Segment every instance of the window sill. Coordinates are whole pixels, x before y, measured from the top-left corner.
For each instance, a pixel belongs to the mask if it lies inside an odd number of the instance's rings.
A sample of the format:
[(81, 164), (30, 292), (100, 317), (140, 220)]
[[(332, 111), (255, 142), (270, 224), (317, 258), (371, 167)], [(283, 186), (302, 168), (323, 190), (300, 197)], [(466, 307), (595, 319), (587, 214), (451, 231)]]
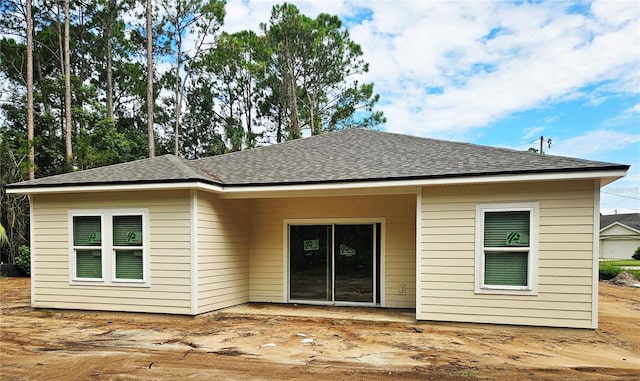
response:
[(112, 287), (128, 287), (145, 288), (149, 288), (150, 286), (149, 282), (141, 281), (138, 282), (134, 281), (118, 281), (106, 282), (102, 280), (96, 280), (94, 281), (90, 280), (74, 280), (69, 283), (72, 286), (89, 286)]
[(525, 288), (509, 287), (500, 287), (494, 286), (488, 287), (476, 287), (475, 294), (482, 294), (505, 295), (516, 295), (537, 296), (538, 294), (537, 290), (529, 287)]

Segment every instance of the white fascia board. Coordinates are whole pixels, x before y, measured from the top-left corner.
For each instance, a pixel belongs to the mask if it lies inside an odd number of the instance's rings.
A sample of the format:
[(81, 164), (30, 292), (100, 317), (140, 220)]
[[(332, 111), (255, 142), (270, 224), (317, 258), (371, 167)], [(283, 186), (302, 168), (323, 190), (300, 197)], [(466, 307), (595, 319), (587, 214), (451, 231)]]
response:
[(38, 194), (61, 193), (81, 193), (94, 192), (119, 191), (163, 190), (190, 189), (199, 189), (214, 192), (223, 192), (223, 187), (217, 185), (207, 184), (196, 181), (191, 182), (165, 183), (124, 184), (85, 185), (69, 186), (55, 186), (22, 188), (14, 189), (6, 189), (7, 193), (24, 194)]
[(413, 188), (422, 186), (443, 185), (453, 185), (514, 182), (531, 181), (547, 181), (593, 179), (609, 177), (622, 178), (627, 171), (595, 171), (591, 172), (577, 172), (534, 174), (506, 175), (476, 176), (427, 179), (376, 181), (324, 183), (318, 184), (304, 184), (257, 186), (253, 185), (225, 187), (222, 193), (223, 198), (259, 198), (263, 194), (282, 192), (296, 192), (345, 189), (390, 188)]
[(273, 197), (273, 193), (288, 192), (303, 192), (344, 189), (357, 190), (361, 189), (410, 187), (440, 185), (453, 185), (534, 181), (546, 181), (592, 179), (617, 179), (625, 176), (626, 170), (613, 170), (609, 171), (567, 172), (554, 173), (494, 175), (403, 180), (343, 182), (308, 184), (258, 185), (248, 185), (224, 186), (204, 183), (199, 181), (171, 183), (118, 184), (65, 186), (53, 187), (38, 187), (11, 189), (7, 189), (7, 193), (29, 194), (48, 193), (62, 193), (151, 190), (186, 189), (198, 189), (221, 194), (221, 197), (230, 198), (248, 198)]

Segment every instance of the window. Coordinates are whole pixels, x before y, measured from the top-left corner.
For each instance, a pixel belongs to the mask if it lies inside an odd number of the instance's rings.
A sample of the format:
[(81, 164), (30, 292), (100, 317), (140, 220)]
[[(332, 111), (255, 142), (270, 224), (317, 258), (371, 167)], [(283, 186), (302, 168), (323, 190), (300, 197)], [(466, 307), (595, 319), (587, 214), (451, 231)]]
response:
[(76, 261), (76, 277), (86, 279), (102, 279), (102, 256), (101, 225), (101, 216), (73, 216), (73, 242)]
[(538, 221), (538, 203), (523, 203), (521, 204), (508, 204), (478, 205), (476, 219), (476, 293), (498, 293), (537, 294), (537, 243)]
[(146, 252), (146, 230), (147, 210), (97, 210), (95, 211), (70, 211), (70, 233), (73, 242), (70, 257), (71, 268), (70, 280), (71, 284), (90, 282), (108, 285), (148, 285), (148, 262)]
[(143, 279), (143, 263), (142, 256), (143, 252), (142, 239), (142, 215), (123, 215), (121, 216), (113, 216), (113, 247), (115, 258), (115, 279)]

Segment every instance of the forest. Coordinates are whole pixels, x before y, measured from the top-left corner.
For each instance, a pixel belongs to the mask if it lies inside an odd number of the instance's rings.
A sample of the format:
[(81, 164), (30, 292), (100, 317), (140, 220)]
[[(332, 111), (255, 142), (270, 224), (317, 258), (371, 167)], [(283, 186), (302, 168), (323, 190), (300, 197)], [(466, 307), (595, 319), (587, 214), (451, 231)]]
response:
[(352, 127), (374, 127), (386, 121), (382, 112), (375, 108), (379, 98), (372, 83), (364, 83), (361, 78), (368, 70), (361, 47), (353, 40), (337, 15), (321, 14), (314, 18), (303, 15), (295, 5), (285, 3), (273, 6), (270, 19), (261, 21), (259, 31), (247, 30), (231, 33), (224, 32), (225, 0), (96, 0), (88, 2), (73, 0), (1, 0), (0, 5), (0, 187), (0, 234), (4, 229), (6, 242), (0, 249), (2, 263), (13, 263), (29, 246), (29, 209), (27, 196), (7, 194), (4, 186), (15, 182), (170, 153), (188, 159), (221, 154)]

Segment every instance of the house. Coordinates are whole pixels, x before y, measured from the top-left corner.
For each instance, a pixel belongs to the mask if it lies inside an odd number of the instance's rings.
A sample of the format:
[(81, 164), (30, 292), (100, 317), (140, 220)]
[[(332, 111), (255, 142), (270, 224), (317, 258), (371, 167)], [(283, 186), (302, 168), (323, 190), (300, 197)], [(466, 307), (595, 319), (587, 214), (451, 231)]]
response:
[(640, 245), (640, 213), (633, 213), (629, 214), (600, 215), (600, 258), (605, 259), (631, 259), (635, 251)]
[(192, 161), (169, 155), (11, 184), (6, 191), (30, 196), (32, 261), (32, 306), (42, 308), (101, 310), (195, 315), (247, 302), (259, 302), (416, 308), (416, 320), (597, 328), (597, 278), (600, 187), (625, 175), (629, 166), (358, 129), (351, 129), (274, 145)]

